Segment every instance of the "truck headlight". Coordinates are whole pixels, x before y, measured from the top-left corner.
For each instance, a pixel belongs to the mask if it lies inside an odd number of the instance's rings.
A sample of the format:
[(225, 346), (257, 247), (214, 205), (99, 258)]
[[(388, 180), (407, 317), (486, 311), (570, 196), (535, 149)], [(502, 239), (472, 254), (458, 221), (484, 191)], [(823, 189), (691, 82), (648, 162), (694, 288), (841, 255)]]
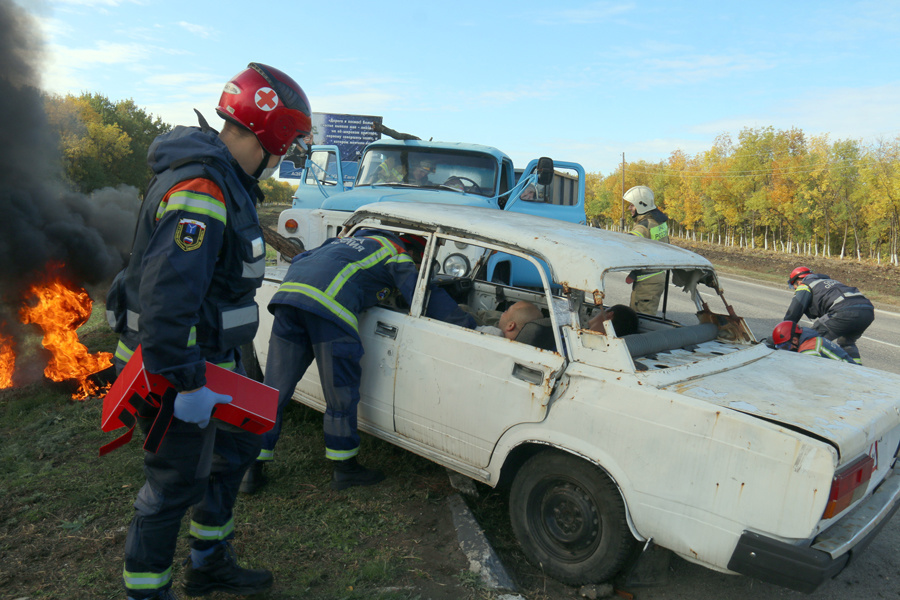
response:
[(443, 261), (443, 272), (454, 277), (464, 277), (468, 275), (470, 267), (470, 264), (467, 258), (461, 254), (452, 254)]

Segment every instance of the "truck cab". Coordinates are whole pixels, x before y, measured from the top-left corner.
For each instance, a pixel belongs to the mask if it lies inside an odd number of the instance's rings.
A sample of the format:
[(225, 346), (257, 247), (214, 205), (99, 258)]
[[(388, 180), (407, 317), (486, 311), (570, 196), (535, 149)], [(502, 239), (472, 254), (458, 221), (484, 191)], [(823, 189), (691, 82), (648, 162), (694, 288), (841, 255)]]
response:
[[(342, 161), (337, 146), (313, 146), (291, 207), (280, 215), (278, 231), (301, 249), (312, 249), (338, 233), (346, 217), (361, 206), (386, 201), (433, 203), (480, 207), (518, 212), (581, 224), (585, 223), (584, 195), (585, 173), (582, 165), (572, 162), (555, 162), (548, 158), (534, 159), (523, 169), (517, 171), (510, 157), (496, 148), (476, 144), (411, 140), (382, 139), (368, 145), (360, 158), (355, 180), (351, 186), (348, 182), (347, 163)], [(449, 255), (440, 257), (442, 270), (460, 275), (471, 262), (464, 249), (460, 247), (448, 263)], [(517, 272), (504, 264), (497, 272), (505, 274)]]

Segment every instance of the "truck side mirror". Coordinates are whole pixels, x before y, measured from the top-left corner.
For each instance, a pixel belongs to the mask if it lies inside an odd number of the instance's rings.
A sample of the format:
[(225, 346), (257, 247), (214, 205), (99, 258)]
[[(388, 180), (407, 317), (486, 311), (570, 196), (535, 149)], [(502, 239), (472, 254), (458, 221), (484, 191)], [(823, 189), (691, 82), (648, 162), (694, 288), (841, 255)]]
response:
[(554, 173), (554, 164), (552, 159), (548, 157), (540, 157), (538, 161), (536, 169), (538, 176), (538, 185), (549, 185), (553, 179)]

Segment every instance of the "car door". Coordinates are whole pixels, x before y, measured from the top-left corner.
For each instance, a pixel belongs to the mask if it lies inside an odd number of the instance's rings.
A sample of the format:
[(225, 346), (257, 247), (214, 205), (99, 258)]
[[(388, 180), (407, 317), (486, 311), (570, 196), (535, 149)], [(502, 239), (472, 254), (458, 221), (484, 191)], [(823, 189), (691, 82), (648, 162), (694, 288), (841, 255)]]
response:
[[(393, 411), (392, 406), (394, 387), (394, 378), (398, 355), (397, 348), (405, 319), (410, 318), (403, 313), (377, 306), (364, 311), (359, 317), (359, 331), (365, 353), (361, 361), (362, 377), (360, 387), (360, 401), (357, 411), (359, 427), (364, 430), (372, 430), (393, 431)], [(297, 390), (303, 397), (304, 403), (324, 412), (326, 405), (321, 383), (315, 361), (298, 384)]]
[(565, 362), (561, 354), (421, 316), (410, 316), (405, 324), (398, 352), (394, 398), (394, 423), (397, 434), (435, 449), (443, 456), (449, 456), (479, 468), (487, 466), (497, 441), (506, 430), (520, 423), (539, 422), (544, 419), (551, 394)]

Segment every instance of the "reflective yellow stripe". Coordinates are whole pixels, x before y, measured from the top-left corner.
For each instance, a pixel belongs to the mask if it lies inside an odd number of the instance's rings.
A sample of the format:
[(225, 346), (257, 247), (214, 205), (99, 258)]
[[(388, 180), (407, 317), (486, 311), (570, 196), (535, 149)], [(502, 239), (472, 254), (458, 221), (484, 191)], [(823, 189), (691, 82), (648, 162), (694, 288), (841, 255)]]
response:
[(229, 370), (233, 370), (236, 366), (236, 361), (231, 360), (233, 361), (229, 361), (220, 363), (216, 363), (216, 367), (217, 366), (221, 368)]
[(130, 349), (120, 340), (119, 341), (116, 348), (115, 357), (122, 361), (127, 363), (130, 359), (134, 351)]
[(349, 279), (359, 271), (370, 268), (378, 264), (384, 259), (399, 254), (396, 248), (390, 241), (383, 237), (379, 236), (367, 236), (363, 239), (371, 239), (380, 243), (382, 248), (363, 259), (346, 265), (335, 277), (325, 291), (327, 295), (333, 297), (337, 296), (344, 285)]
[(165, 587), (171, 581), (171, 574), (172, 566), (160, 573), (146, 572), (134, 573), (123, 569), (123, 578), (126, 588), (132, 590), (140, 590), (159, 589)]
[(358, 331), (358, 321), (356, 316), (350, 311), (337, 302), (331, 297), (327, 296), (319, 289), (309, 285), (305, 284), (290, 282), (285, 282), (279, 287), (278, 292), (297, 293), (307, 296), (320, 303), (333, 314), (352, 327), (354, 331)]
[(196, 345), (196, 327), (192, 326), (189, 332), (189, 339), (188, 337), (187, 347), (191, 347)]
[(650, 229), (651, 239), (656, 240), (660, 240), (668, 236), (668, 226), (666, 221)]
[(640, 282), (650, 278), (658, 275), (662, 275), (665, 271), (657, 271), (659, 272), (655, 272), (648, 274), (643, 274), (638, 276), (636, 280)]
[(405, 253), (392, 257), (385, 262), (389, 263), (398, 263), (407, 262), (414, 263), (412, 257)]
[(346, 460), (354, 457), (358, 455), (359, 447), (351, 450), (336, 450), (330, 449), (326, 447), (325, 455), (327, 459), (332, 460)]
[(225, 525), (219, 527), (202, 525), (192, 520), (190, 527), (190, 533), (193, 537), (204, 540), (225, 540), (234, 530), (234, 522), (232, 517)]
[(257, 458), (258, 461), (269, 461), (273, 460), (274, 456), (274, 450), (261, 449), (261, 450)]
[(197, 214), (209, 216), (220, 221), (224, 224), (227, 222), (227, 212), (223, 203), (207, 195), (192, 192), (185, 190), (181, 190), (171, 194), (165, 207), (161, 205), (158, 214), (158, 218), (164, 213), (173, 210), (181, 210)]

